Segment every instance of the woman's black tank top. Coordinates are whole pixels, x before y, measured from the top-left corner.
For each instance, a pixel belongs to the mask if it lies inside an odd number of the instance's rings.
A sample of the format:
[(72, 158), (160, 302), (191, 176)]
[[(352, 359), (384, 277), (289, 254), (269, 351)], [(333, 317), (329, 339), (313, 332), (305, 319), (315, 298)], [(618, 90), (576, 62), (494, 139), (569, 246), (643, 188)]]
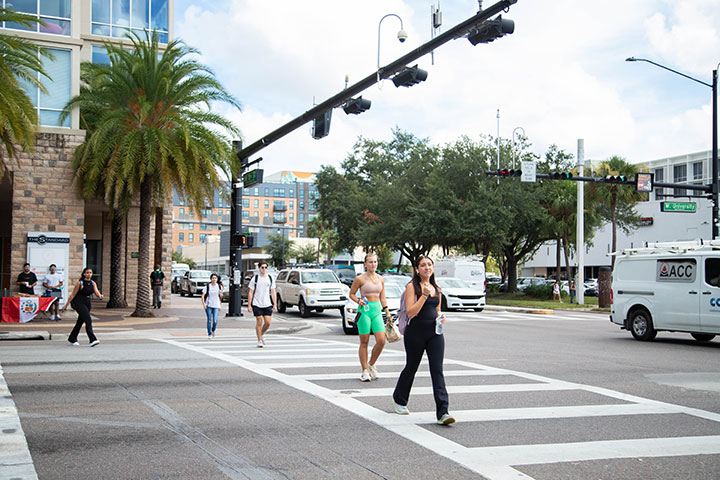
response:
[(431, 322), (434, 326), (437, 315), (437, 308), (439, 300), (437, 296), (433, 296), (426, 299), (421, 309), (417, 315), (413, 319), (413, 321), (418, 321), (422, 323)]
[(73, 300), (73, 302), (77, 301), (83, 304), (90, 304), (90, 297), (94, 292), (94, 286), (92, 280), (85, 280), (81, 280), (82, 285), (76, 296)]

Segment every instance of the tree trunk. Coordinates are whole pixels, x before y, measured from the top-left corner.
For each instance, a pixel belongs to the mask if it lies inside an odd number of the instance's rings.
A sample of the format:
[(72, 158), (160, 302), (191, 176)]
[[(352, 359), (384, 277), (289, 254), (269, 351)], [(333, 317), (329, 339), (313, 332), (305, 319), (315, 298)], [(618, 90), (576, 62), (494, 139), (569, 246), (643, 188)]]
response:
[[(617, 198), (615, 194), (612, 194), (611, 199), (611, 206), (610, 204), (611, 212), (611, 216), (612, 238), (611, 244), (612, 246), (611, 251), (614, 252), (616, 251), (616, 240), (617, 242), (616, 233), (616, 216)], [(611, 258), (611, 267), (614, 268), (615, 257), (614, 254)]]
[(122, 240), (123, 230), (123, 214), (119, 208), (112, 208), (111, 242), (110, 297), (106, 307), (109, 308), (125, 308), (128, 306), (124, 297), (123, 278), (123, 268), (122, 270), (123, 258)]
[(506, 263), (508, 282), (507, 292), (512, 293), (517, 292), (517, 261), (514, 255), (506, 255)]
[(159, 207), (155, 209), (155, 216), (154, 255), (154, 264), (162, 266), (162, 257), (163, 235), (162, 229), (163, 225), (163, 209)]
[(131, 316), (136, 317), (155, 317), (150, 309), (151, 303), (150, 294), (149, 265), (149, 255), (150, 227), (152, 211), (152, 185), (150, 177), (146, 176), (141, 185), (140, 200), (140, 220), (138, 244), (138, 267), (137, 290), (137, 297), (135, 309)]
[(569, 262), (569, 241), (565, 233), (562, 238), (563, 244), (563, 249), (565, 260), (567, 280), (569, 282), (572, 280), (571, 269)]
[(556, 239), (556, 275), (555, 280), (559, 281), (560, 280), (561, 272), (561, 238), (559, 235)]

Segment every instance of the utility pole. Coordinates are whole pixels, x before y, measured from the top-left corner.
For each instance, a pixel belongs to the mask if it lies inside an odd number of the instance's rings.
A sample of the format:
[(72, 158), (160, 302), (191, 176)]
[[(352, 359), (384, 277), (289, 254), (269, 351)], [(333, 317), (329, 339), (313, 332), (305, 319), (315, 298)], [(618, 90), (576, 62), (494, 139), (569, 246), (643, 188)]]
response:
[[(577, 207), (576, 236), (577, 260), (578, 266), (576, 286), (576, 298), (579, 305), (584, 305), (584, 256), (585, 252), (584, 239), (584, 182), (577, 182)], [(577, 150), (577, 161), (578, 177), (584, 177), (584, 139), (578, 139)]]

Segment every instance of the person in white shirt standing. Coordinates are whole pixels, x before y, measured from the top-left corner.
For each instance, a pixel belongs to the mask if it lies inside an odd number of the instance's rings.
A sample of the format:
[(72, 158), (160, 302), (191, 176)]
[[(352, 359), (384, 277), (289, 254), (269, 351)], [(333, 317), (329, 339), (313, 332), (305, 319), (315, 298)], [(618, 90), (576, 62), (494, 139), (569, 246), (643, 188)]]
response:
[(209, 339), (214, 338), (217, 325), (223, 290), (222, 286), (219, 282), (219, 277), (216, 273), (212, 273), (210, 279), (210, 283), (206, 285), (205, 292), (201, 295), (202, 304), (206, 314), (207, 320), (207, 330)]
[(277, 311), (276, 306), (276, 289), (272, 277), (267, 273), (268, 263), (262, 260), (259, 264), (260, 274), (254, 276), (249, 283), (248, 302), (248, 311), (256, 317), (256, 323), (257, 347), (260, 348), (264, 347), (265, 343), (263, 335), (267, 332), (271, 323), (271, 318), (273, 311)]
[(56, 272), (56, 265), (52, 263), (49, 267), (49, 272), (45, 277), (43, 281), (43, 286), (45, 289), (46, 296), (56, 297), (58, 300), (52, 303), (49, 310), (51, 314), (50, 316), (50, 320), (60, 321), (61, 318), (58, 312), (61, 294), (57, 294), (62, 291), (60, 290), (63, 285), (64, 277), (63, 275)]

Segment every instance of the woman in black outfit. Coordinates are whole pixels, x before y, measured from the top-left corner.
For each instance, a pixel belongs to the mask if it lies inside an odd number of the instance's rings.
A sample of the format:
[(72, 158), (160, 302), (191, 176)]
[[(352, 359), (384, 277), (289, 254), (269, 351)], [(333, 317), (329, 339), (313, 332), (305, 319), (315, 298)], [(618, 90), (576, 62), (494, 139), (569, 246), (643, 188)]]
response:
[(449, 402), (443, 372), (444, 346), (444, 336), (436, 333), (436, 322), (439, 316), (441, 322), (446, 323), (440, 308), (441, 289), (435, 281), (433, 261), (429, 257), (421, 256), (418, 260), (412, 282), (408, 284), (404, 293), (407, 314), (410, 319), (404, 334), (404, 342), (406, 353), (406, 364), (398, 379), (393, 395), (393, 404), (396, 413), (406, 415), (410, 413), (407, 406), (415, 375), (422, 359), (423, 353), (427, 352), (436, 408), (437, 424), (450, 425), (456, 421), (448, 412)]
[(60, 311), (65, 312), (69, 304), (78, 314), (78, 318), (76, 323), (68, 338), (68, 340), (72, 346), (79, 346), (77, 339), (81, 328), (84, 322), (91, 347), (98, 346), (99, 342), (93, 332), (90, 312), (91, 306), (90, 298), (93, 293), (100, 299), (103, 299), (103, 295), (99, 291), (96, 284), (92, 279), (93, 271), (89, 268), (85, 268), (82, 273), (80, 279), (76, 284), (67, 302)]

